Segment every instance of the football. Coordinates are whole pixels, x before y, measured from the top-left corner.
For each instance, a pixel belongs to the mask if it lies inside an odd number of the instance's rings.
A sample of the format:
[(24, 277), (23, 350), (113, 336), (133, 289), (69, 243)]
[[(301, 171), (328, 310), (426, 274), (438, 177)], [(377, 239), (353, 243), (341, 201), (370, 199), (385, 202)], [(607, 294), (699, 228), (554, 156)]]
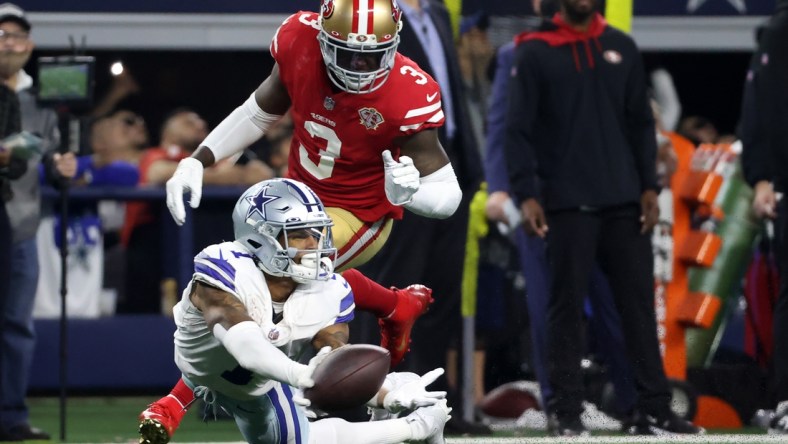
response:
[(501, 385), (490, 392), (483, 398), (479, 404), (480, 411), (489, 417), (500, 418), (515, 419), (520, 417), (528, 409), (541, 410), (540, 404), (538, 396), (518, 382), (513, 382)]
[(304, 396), (311, 401), (312, 406), (327, 412), (346, 409), (362, 405), (373, 397), (381, 387), (389, 370), (390, 362), (390, 355), (389, 351), (378, 346), (365, 344), (353, 344), (343, 346), (330, 352), (315, 370), (313, 377), (315, 383), (313, 387), (304, 390)]

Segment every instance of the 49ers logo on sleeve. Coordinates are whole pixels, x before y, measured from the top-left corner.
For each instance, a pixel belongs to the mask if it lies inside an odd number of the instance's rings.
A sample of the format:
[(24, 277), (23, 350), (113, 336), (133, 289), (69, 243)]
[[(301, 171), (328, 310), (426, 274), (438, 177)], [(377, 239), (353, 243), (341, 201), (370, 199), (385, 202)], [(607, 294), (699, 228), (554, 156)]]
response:
[(384, 122), (383, 116), (374, 108), (363, 108), (359, 110), (360, 123), (370, 130), (376, 130), (380, 124)]
[(323, 18), (329, 18), (333, 15), (334, 11), (334, 0), (323, 0), (321, 10), (321, 14)]

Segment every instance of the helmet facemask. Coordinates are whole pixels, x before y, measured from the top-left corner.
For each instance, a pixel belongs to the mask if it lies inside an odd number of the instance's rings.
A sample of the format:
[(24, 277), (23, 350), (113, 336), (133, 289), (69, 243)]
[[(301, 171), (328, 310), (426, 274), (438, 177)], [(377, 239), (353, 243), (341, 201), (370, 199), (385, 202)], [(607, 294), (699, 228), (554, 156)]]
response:
[[(396, 52), (399, 41), (398, 35), (391, 40), (381, 44), (376, 44), (374, 40), (374, 33), (371, 37), (365, 36), (365, 40), (373, 40), (369, 43), (356, 45), (347, 43), (332, 37), (322, 30), (318, 35), (324, 62), (329, 72), (329, 77), (334, 85), (344, 91), (357, 94), (370, 93), (380, 88), (386, 81), (394, 64)], [(351, 34), (348, 40), (357, 39), (362, 36)], [(365, 69), (354, 69), (354, 65), (360, 65), (369, 67)]]

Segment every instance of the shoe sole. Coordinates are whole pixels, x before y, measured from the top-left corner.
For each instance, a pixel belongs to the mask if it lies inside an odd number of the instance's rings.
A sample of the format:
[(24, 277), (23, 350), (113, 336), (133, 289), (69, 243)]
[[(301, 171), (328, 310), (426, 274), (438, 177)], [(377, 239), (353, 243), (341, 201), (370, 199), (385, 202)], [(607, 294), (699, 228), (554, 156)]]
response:
[(153, 419), (144, 419), (140, 421), (139, 430), (139, 436), (140, 434), (139, 443), (142, 444), (167, 444), (170, 440), (170, 435), (160, 421)]

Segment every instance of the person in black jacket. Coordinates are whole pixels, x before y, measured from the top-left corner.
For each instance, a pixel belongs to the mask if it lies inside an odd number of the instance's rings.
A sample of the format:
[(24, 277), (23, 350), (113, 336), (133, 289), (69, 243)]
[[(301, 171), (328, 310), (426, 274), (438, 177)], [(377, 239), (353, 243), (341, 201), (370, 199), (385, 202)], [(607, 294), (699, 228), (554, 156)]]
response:
[(775, 12), (761, 36), (745, 89), (742, 120), (744, 133), (742, 137), (744, 145), (742, 161), (746, 179), (755, 189), (753, 208), (757, 216), (774, 219), (776, 251), (780, 286), (773, 322), (774, 336), (774, 380), (776, 384), (774, 392), (778, 405), (769, 430), (778, 433), (788, 433), (788, 345), (788, 253), (788, 209), (782, 196), (788, 188), (788, 73), (788, 0), (777, 0)]
[(662, 364), (657, 337), (654, 303), (653, 261), (650, 232), (659, 217), (657, 202), (655, 123), (647, 100), (645, 75), (640, 54), (632, 38), (607, 25), (603, 17), (595, 11), (597, 0), (561, 0), (561, 11), (545, 31), (518, 35), (507, 117), (506, 156), (512, 192), (521, 209), (526, 231), (546, 239), (551, 295), (548, 304), (548, 369), (554, 394), (548, 406), (548, 429), (554, 435), (588, 435), (578, 415), (582, 412), (583, 386), (580, 365), (583, 348), (583, 296), (588, 293), (589, 277), (596, 260), (607, 277), (621, 315), (628, 356), (633, 366), (638, 394), (637, 404), (624, 428), (630, 434), (650, 434), (659, 432), (698, 433), (703, 430), (676, 416), (670, 409), (670, 395)]

